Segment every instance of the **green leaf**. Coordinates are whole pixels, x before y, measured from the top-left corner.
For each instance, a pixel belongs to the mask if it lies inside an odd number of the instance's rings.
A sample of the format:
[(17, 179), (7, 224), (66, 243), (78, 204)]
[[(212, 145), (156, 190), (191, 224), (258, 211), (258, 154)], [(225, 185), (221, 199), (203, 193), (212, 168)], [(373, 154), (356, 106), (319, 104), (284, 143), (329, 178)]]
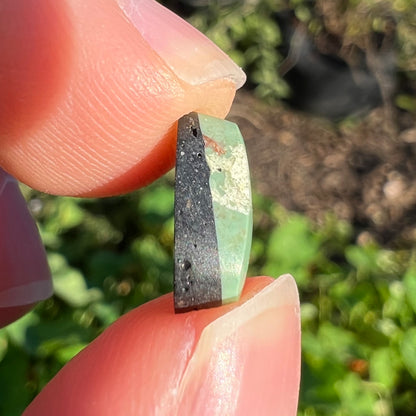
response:
[(370, 358), (369, 365), (369, 369), (370, 377), (371, 381), (377, 382), (385, 385), (388, 389), (392, 389), (396, 384), (398, 380), (399, 376), (398, 370), (400, 361), (396, 354), (394, 350), (390, 348), (379, 348), (372, 353)]
[(51, 232), (60, 233), (66, 230), (74, 227), (80, 224), (84, 217), (84, 213), (83, 209), (79, 207), (77, 199), (73, 198), (57, 198), (53, 206), (55, 210), (48, 220), (47, 231)]
[(371, 244), (364, 246), (349, 246), (345, 251), (345, 255), (347, 259), (350, 264), (356, 267), (359, 278), (365, 278), (369, 276), (372, 272), (378, 270), (377, 259), (379, 249), (376, 245)]
[(25, 348), (29, 350), (28, 345), (28, 341), (27, 336), (29, 329), (39, 323), (39, 318), (33, 310), (4, 329), (7, 334), (14, 344), (24, 349)]
[(293, 214), (288, 221), (277, 227), (273, 230), (268, 244), (267, 255), (267, 261), (263, 271), (265, 274), (277, 277), (282, 274), (287, 273), (293, 274), (299, 285), (303, 285), (307, 283), (309, 273), (308, 269), (312, 262), (317, 259), (319, 254), (320, 240), (312, 231), (310, 223), (305, 217), (299, 215)]
[(337, 382), (335, 386), (341, 401), (342, 407), (346, 413), (344, 414), (351, 416), (365, 416), (374, 415), (374, 409), (379, 397), (376, 392), (369, 390), (356, 373), (348, 373), (345, 378)]
[(406, 292), (406, 296), (407, 300), (415, 313), (416, 313), (416, 267), (415, 265), (411, 265), (406, 272), (404, 277), (403, 280)]
[(28, 355), (39, 358), (42, 357), (48, 357), (54, 354), (59, 349), (72, 344), (85, 343), (89, 341), (93, 338), (92, 332), (90, 328), (85, 328), (79, 325), (66, 315), (62, 315), (56, 320), (41, 320), (34, 310), (14, 323), (10, 325), (4, 330), (13, 344), (26, 351)]
[(75, 344), (69, 345), (65, 347), (61, 348), (56, 351), (55, 355), (57, 359), (61, 364), (65, 364), (81, 351), (87, 346), (87, 344), (81, 343), (77, 343)]
[(306, 324), (307, 322), (312, 321), (317, 318), (317, 317), (319, 313), (318, 308), (314, 305), (310, 303), (302, 303), (301, 306), (301, 318), (302, 324)]
[(132, 245), (132, 250), (135, 256), (137, 256), (148, 271), (151, 269), (157, 269), (158, 273), (167, 268), (171, 269), (172, 263), (172, 259), (167, 253), (156, 238), (152, 236), (147, 236), (144, 238), (140, 238), (136, 239)]
[(107, 303), (101, 302), (95, 302), (91, 307), (92, 311), (98, 319), (102, 321), (105, 327), (109, 326), (112, 323), (120, 317), (120, 313), (117, 308), (113, 305)]
[(58, 254), (49, 254), (48, 258), (52, 273), (55, 294), (63, 300), (73, 307), (82, 307), (94, 301), (99, 300), (102, 296), (102, 292), (95, 288), (89, 289), (82, 274), (77, 270), (69, 267), (64, 257)]
[(162, 220), (167, 218), (173, 215), (174, 201), (174, 195), (173, 188), (166, 185), (160, 185), (157, 187), (153, 186), (147, 190), (141, 195), (138, 206), (139, 211), (141, 215), (145, 215), (150, 218), (151, 216), (153, 221)]
[(327, 356), (329, 353), (331, 357), (341, 362), (347, 362), (352, 356), (357, 345), (354, 334), (347, 330), (333, 325), (329, 322), (323, 322), (319, 329), (319, 338), (321, 347)]
[(413, 327), (405, 333), (400, 347), (401, 352), (403, 361), (405, 365), (409, 372), (416, 381), (416, 327)]

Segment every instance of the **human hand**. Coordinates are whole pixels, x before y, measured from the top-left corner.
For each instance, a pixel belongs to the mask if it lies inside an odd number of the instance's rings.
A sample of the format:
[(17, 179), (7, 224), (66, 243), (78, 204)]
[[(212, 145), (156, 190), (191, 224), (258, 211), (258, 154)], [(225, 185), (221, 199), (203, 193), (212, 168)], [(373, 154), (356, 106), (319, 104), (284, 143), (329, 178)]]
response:
[[(0, 89), (3, 100), (0, 115), (0, 164), (9, 172), (31, 186), (44, 191), (59, 194), (89, 196), (102, 196), (122, 193), (147, 184), (171, 168), (174, 162), (176, 120), (192, 110), (220, 117), (227, 114), (236, 90), (244, 81), (244, 75), (226, 56), (196, 31), (152, 1), (68, 0), (64, 2), (49, 0), (4, 0), (0, 17), (0, 72)], [(180, 414), (295, 414), (299, 381), (300, 339), (298, 297), (293, 279), (285, 277), (274, 282), (269, 278), (249, 279), (240, 302), (218, 308), (174, 315), (171, 294), (140, 307), (124, 316), (66, 366), (29, 407), (25, 414)], [(27, 256), (19, 259), (19, 274), (25, 278), (28, 294), (34, 282), (45, 282), (44, 264), (33, 268), (33, 254), (40, 248), (39, 238), (27, 244)], [(14, 191), (2, 192), (0, 201), (17, 225), (23, 204)], [(30, 229), (17, 233), (8, 229), (9, 234), (0, 234), (2, 242), (20, 248)], [(16, 298), (13, 305), (15, 315), (22, 313), (29, 303)], [(16, 264), (12, 264), (5, 275), (11, 289)], [(32, 303), (49, 295), (47, 287), (30, 298)], [(4, 189), (16, 189), (11, 181)]]

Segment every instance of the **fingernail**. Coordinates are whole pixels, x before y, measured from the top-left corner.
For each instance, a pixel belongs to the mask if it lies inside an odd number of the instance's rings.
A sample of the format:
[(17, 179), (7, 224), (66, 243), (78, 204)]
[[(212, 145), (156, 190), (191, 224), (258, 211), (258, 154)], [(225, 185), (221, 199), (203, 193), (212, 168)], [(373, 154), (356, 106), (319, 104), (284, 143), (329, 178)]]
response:
[[(289, 275), (283, 275), (247, 301), (214, 321), (204, 328), (193, 355), (187, 366), (179, 393), (179, 401), (182, 407), (179, 414), (239, 414), (259, 414), (296, 415), (300, 377), (300, 314), (299, 297), (294, 279)], [(219, 403), (224, 403), (221, 412), (216, 412)], [(199, 407), (203, 402), (203, 410)]]
[(52, 283), (44, 249), (42, 245), (36, 225), (29, 212), (25, 201), (20, 191), (16, 180), (5, 172), (0, 169), (0, 308), (6, 308), (32, 304), (51, 296), (52, 292)]
[(222, 78), (228, 79), (234, 83), (236, 88), (240, 88), (244, 83), (246, 79), (244, 72), (222, 51), (212, 42), (195, 28), (169, 10), (153, 0), (116, 0), (119, 6), (127, 17), (155, 51), (174, 72), (182, 80), (192, 85), (196, 85)]

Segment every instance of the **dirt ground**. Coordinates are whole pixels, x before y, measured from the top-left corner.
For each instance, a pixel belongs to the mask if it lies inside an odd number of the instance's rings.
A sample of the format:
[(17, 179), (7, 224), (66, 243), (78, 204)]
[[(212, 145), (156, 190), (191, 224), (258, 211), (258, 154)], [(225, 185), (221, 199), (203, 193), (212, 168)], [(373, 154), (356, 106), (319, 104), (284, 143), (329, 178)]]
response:
[(398, 113), (393, 116), (383, 107), (376, 108), (363, 118), (339, 124), (333, 124), (325, 120), (288, 110), (282, 106), (271, 107), (257, 100), (250, 92), (242, 91), (238, 93), (229, 118), (239, 125), (246, 142), (251, 167), (253, 184), (261, 194), (271, 197), (289, 209), (304, 213), (314, 220), (320, 222), (328, 211), (334, 212), (339, 218), (351, 222), (357, 231), (357, 236), (368, 236), (387, 246), (405, 246), (416, 242), (416, 120), (408, 113)]

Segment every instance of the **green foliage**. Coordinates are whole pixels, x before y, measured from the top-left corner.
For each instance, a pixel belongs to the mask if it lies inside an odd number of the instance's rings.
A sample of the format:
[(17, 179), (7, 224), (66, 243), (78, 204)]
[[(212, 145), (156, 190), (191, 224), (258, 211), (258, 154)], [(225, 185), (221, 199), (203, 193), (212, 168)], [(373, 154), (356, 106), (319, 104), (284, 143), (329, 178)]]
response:
[(255, 227), (251, 273), (277, 275), (289, 271), (294, 274), (299, 286), (301, 299), (302, 337), (302, 377), (299, 416), (314, 415), (361, 416), (376, 415), (408, 415), (416, 413), (416, 393), (414, 387), (416, 380), (416, 312), (415, 308), (416, 284), (415, 252), (403, 249), (394, 250), (383, 248), (370, 239), (359, 238), (360, 243), (354, 243), (352, 227), (330, 215), (318, 226), (298, 214), (290, 212), (257, 196), (255, 200)]
[[(273, 13), (290, 9), (311, 36), (327, 36), (333, 40), (338, 39), (340, 49), (349, 50), (348, 54), (352, 54), (356, 51), (365, 52), (371, 56), (375, 53), (381, 61), (388, 58), (389, 49), (394, 48), (394, 54), (397, 59), (396, 70), (405, 78), (414, 84), (416, 67), (416, 2), (412, 0), (348, 0), (335, 2), (307, 0), (259, 0), (242, 2), (232, 1), (221, 4), (221, 2), (208, 2), (207, 6), (197, 8), (189, 20), (193, 24), (231, 56), (247, 73), (248, 85), (254, 86), (257, 95), (271, 102), (290, 96), (290, 89), (278, 72), (286, 56), (282, 56), (282, 33)], [(413, 96), (403, 91), (398, 91), (395, 105), (404, 110), (414, 113), (416, 104)], [(387, 45), (380, 47), (374, 39), (383, 37), (390, 39)]]
[(416, 326), (414, 326), (405, 333), (401, 345), (401, 351), (404, 365), (405, 365), (411, 375), (416, 379)]
[(191, 18), (190, 22), (209, 37), (226, 52), (247, 72), (249, 82), (256, 85), (256, 92), (263, 98), (271, 100), (288, 96), (290, 90), (278, 73), (278, 67), (283, 59), (278, 49), (282, 41), (279, 27), (272, 14), (279, 9), (279, 2), (266, 0), (258, 2), (242, 2), (237, 5), (219, 8), (216, 4), (212, 3), (200, 12), (196, 12)]
[(300, 286), (307, 286), (310, 275), (305, 265), (313, 263), (319, 257), (319, 236), (313, 233), (310, 227), (309, 221), (304, 217), (295, 214), (285, 220), (277, 227), (275, 227), (270, 236), (268, 246), (266, 249), (267, 261), (263, 270), (264, 274), (275, 276), (279, 276), (289, 270), (297, 277), (297, 281)]

